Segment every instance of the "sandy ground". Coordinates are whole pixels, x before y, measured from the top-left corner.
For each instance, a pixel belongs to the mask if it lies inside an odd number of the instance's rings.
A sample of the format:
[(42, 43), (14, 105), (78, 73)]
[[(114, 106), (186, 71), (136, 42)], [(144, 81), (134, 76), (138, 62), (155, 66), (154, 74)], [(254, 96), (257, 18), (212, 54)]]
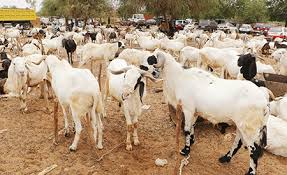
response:
[[(151, 105), (151, 108), (142, 115), (139, 120), (139, 137), (141, 144), (138, 146), (134, 146), (132, 151), (126, 151), (124, 142), (126, 135), (126, 126), (123, 113), (120, 111), (117, 103), (113, 101), (109, 101), (106, 107), (107, 113), (107, 117), (103, 120), (104, 124), (104, 149), (100, 150), (96, 149), (94, 141), (90, 138), (88, 125), (82, 120), (83, 128), (77, 152), (70, 152), (68, 148), (73, 140), (73, 136), (67, 137), (60, 133), (58, 146), (53, 145), (53, 115), (44, 113), (44, 103), (43, 99), (39, 99), (39, 92), (33, 92), (28, 95), (28, 113), (22, 114), (19, 109), (19, 99), (0, 99), (0, 174), (6, 175), (17, 174), (37, 174), (46, 168), (54, 164), (58, 167), (48, 174), (63, 175), (75, 175), (73, 174), (89, 175), (169, 175), (173, 173), (177, 151), (175, 149), (175, 126), (170, 120), (167, 104), (163, 104), (164, 100), (162, 93), (155, 93), (154, 89), (161, 86), (150, 84), (154, 86), (148, 88), (148, 94), (144, 101), (147, 104)], [(218, 162), (218, 158), (226, 153), (230, 148), (233, 142), (235, 130), (233, 127), (227, 129), (227, 136), (221, 134), (217, 129), (207, 122), (197, 124), (195, 131), (196, 142), (192, 147), (188, 166), (184, 167), (183, 172), (184, 175), (240, 175), (245, 174), (249, 166), (249, 158), (248, 151), (242, 147), (229, 164), (222, 165)], [(266, 152), (260, 160), (258, 170), (258, 175), (287, 175), (287, 158), (276, 156)], [(157, 167), (154, 162), (158, 158), (167, 159), (168, 163), (165, 167)], [(59, 118), (60, 129), (63, 128), (63, 116), (60, 109)], [(110, 153), (106, 155), (101, 161), (96, 161), (103, 155), (115, 147), (118, 147)], [(180, 149), (184, 146), (184, 137), (181, 135)], [(50, 101), (49, 109), (53, 110), (53, 102)], [(274, 64), (273, 61), (268, 60), (264, 63)], [(233, 137), (228, 140), (228, 135)]]
[[(42, 111), (44, 104), (44, 100), (40, 99), (37, 91), (28, 96), (28, 106), (29, 110), (27, 114), (22, 114), (19, 110), (19, 99), (0, 99), (0, 130), (7, 129), (7, 131), (0, 134), (0, 174), (37, 174), (46, 168), (54, 164), (59, 166), (49, 174), (69, 175), (71, 174), (96, 175), (164, 175), (173, 174), (173, 170), (175, 163), (175, 129), (174, 125), (169, 118), (167, 105), (162, 103), (164, 101), (162, 93), (154, 93), (155, 86), (148, 88), (148, 95), (145, 100), (145, 104), (150, 104), (151, 108), (143, 114), (139, 120), (139, 137), (141, 144), (138, 146), (134, 146), (132, 151), (126, 151), (124, 143), (104, 157), (102, 161), (96, 161), (99, 157), (124, 141), (126, 134), (126, 126), (123, 114), (119, 110), (117, 103), (113, 101), (109, 101), (107, 105), (107, 116), (104, 120), (104, 150), (97, 150), (94, 143), (89, 135), (88, 126), (83, 119), (82, 122), (84, 127), (78, 147), (77, 152), (71, 152), (67, 149), (73, 140), (73, 136), (66, 138), (61, 134), (59, 138), (59, 146), (53, 146), (53, 118), (52, 114), (47, 114)], [(248, 170), (249, 158), (248, 151), (242, 148), (229, 164), (223, 165), (218, 162), (219, 156), (225, 154), (231, 146), (233, 139), (228, 139), (210, 124), (205, 122), (197, 125), (195, 130), (196, 142), (192, 147), (188, 166), (184, 168), (183, 174), (206, 175), (215, 174), (238, 175), (243, 174)], [(276, 156), (266, 152), (260, 160), (258, 170), (258, 175), (287, 175), (287, 158)], [(168, 159), (168, 164), (164, 167), (157, 167), (154, 162), (157, 158)], [(229, 128), (226, 132), (230, 135), (235, 132), (234, 128)], [(63, 118), (60, 111), (60, 128), (63, 128)], [(181, 148), (184, 144), (184, 139), (181, 135)], [(53, 109), (53, 104), (50, 100), (50, 109)]]

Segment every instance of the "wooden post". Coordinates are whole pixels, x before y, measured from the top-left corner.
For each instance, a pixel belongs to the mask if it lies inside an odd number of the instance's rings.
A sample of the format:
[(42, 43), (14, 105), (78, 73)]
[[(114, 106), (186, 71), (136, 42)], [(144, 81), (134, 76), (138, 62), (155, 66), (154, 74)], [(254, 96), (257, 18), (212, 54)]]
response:
[(55, 138), (54, 143), (57, 144), (58, 142), (58, 102), (55, 98), (54, 100), (54, 134)]
[(176, 136), (176, 164), (174, 170), (174, 175), (177, 175), (179, 171), (179, 169), (180, 161), (178, 152), (180, 148), (179, 145), (179, 140), (181, 127), (182, 119), (182, 107), (181, 100), (179, 100), (179, 101), (176, 108)]

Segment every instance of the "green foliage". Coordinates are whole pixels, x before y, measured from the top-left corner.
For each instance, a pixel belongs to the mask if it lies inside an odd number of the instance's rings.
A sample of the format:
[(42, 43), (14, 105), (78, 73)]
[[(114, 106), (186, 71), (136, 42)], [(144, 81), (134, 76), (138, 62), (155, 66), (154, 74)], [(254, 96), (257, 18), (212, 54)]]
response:
[(287, 19), (287, 0), (267, 0), (268, 11), (269, 11), (271, 19), (273, 20), (286, 21)]
[(41, 14), (41, 15), (46, 16), (62, 16), (68, 18), (70, 17), (75, 18), (83, 18), (83, 19), (95, 17), (102, 17), (111, 12), (111, 7), (107, 0), (44, 0), (42, 5)]
[(236, 19), (240, 22), (249, 23), (259, 22), (263, 22), (267, 20), (268, 18), (267, 12), (267, 8), (265, 0), (238, 0), (236, 4), (235, 4), (237, 8), (236, 10), (235, 19)]
[(255, 22), (264, 21), (268, 19), (267, 11), (266, 0), (121, 0), (120, 6), (118, 10), (119, 14), (124, 17), (129, 16), (134, 13), (144, 12), (143, 10), (156, 16), (162, 15), (165, 16), (170, 16), (174, 18), (188, 18), (205, 19), (210, 18), (208, 19), (222, 18), (235, 19), (241, 22), (248, 22), (250, 23)]

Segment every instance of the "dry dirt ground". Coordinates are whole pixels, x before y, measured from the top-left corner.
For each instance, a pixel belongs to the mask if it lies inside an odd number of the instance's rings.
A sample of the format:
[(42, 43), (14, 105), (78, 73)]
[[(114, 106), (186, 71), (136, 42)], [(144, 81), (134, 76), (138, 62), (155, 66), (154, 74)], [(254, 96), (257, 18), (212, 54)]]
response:
[[(7, 129), (7, 131), (0, 134), (0, 174), (37, 174), (46, 168), (54, 164), (59, 166), (48, 174), (66, 175), (77, 174), (89, 175), (93, 174), (98, 175), (168, 175), (173, 174), (173, 170), (175, 163), (175, 129), (174, 125), (169, 118), (167, 104), (163, 104), (164, 101), (162, 93), (154, 93), (155, 86), (148, 88), (148, 95), (145, 100), (145, 104), (150, 104), (151, 108), (143, 114), (139, 120), (139, 136), (141, 143), (139, 146), (134, 146), (132, 151), (126, 151), (123, 144), (104, 157), (102, 161), (96, 161), (99, 157), (124, 141), (126, 134), (126, 126), (123, 114), (119, 111), (118, 104), (113, 101), (109, 101), (107, 105), (107, 116), (104, 120), (104, 150), (97, 150), (89, 134), (89, 128), (83, 119), (82, 123), (84, 127), (78, 147), (77, 152), (70, 152), (68, 148), (73, 139), (73, 135), (67, 138), (60, 134), (58, 147), (53, 145), (53, 115), (44, 113), (42, 109), (44, 106), (44, 101), (40, 99), (37, 91), (28, 96), (28, 104), (29, 110), (27, 114), (22, 114), (19, 110), (19, 99), (0, 99), (0, 130)], [(192, 174), (195, 175), (242, 175), (247, 171), (249, 163), (249, 158), (248, 151), (242, 148), (229, 164), (223, 165), (218, 162), (219, 156), (225, 154), (231, 146), (233, 139), (228, 139), (210, 124), (204, 122), (197, 125), (195, 130), (196, 138), (196, 142), (192, 147), (188, 166), (184, 167), (183, 174), (188, 175)], [(287, 175), (287, 158), (276, 156), (266, 152), (260, 160), (258, 170), (258, 175)], [(158, 158), (168, 159), (168, 164), (163, 167), (157, 167), (154, 162)], [(60, 109), (60, 128), (63, 128), (63, 117)], [(226, 131), (230, 134), (235, 132), (234, 128), (230, 128)], [(181, 146), (182, 148), (184, 139), (181, 134)], [(50, 109), (53, 109), (53, 104), (50, 100)]]
[[(161, 86), (150, 83), (144, 103), (151, 105), (150, 109), (143, 114), (139, 120), (139, 137), (141, 144), (138, 146), (134, 146), (132, 151), (126, 151), (124, 142), (126, 137), (126, 126), (123, 113), (119, 111), (118, 104), (113, 101), (109, 101), (106, 106), (107, 116), (104, 120), (104, 149), (100, 150), (96, 149), (95, 144), (89, 134), (90, 129), (83, 119), (82, 122), (83, 128), (77, 152), (70, 152), (68, 148), (72, 142), (74, 135), (65, 138), (61, 133), (59, 137), (59, 143), (56, 147), (53, 143), (53, 115), (44, 113), (43, 109), (44, 105), (43, 99), (39, 99), (39, 92), (37, 91), (28, 95), (28, 100), (27, 104), (29, 109), (28, 113), (22, 114), (19, 109), (19, 99), (0, 99), (0, 174), (6, 175), (17, 174), (37, 174), (51, 165), (56, 164), (57, 168), (50, 172), (51, 175), (169, 175), (173, 174), (176, 154), (179, 154), (175, 150), (175, 125), (170, 121), (168, 107), (164, 102), (164, 98), (162, 93), (155, 93), (154, 89)], [(241, 175), (245, 174), (249, 166), (249, 158), (248, 151), (243, 148), (240, 149), (229, 164), (222, 165), (218, 162), (218, 158), (226, 153), (230, 148), (233, 142), (235, 130), (234, 128), (227, 128), (228, 136), (232, 135), (232, 140), (220, 133), (217, 129), (207, 122), (197, 124), (195, 131), (196, 142), (192, 147), (188, 166), (184, 167), (182, 175)], [(273, 155), (266, 152), (259, 162), (258, 175), (287, 175), (287, 158)], [(157, 167), (154, 162), (158, 158), (167, 159), (168, 163), (165, 167)], [(59, 109), (59, 129), (63, 128), (63, 115)], [(115, 147), (118, 147), (110, 153), (106, 155), (101, 161), (96, 161), (103, 155)], [(180, 141), (180, 147), (184, 147), (184, 138), (181, 134)], [(53, 102), (50, 101), (49, 109), (53, 110)], [(274, 64), (274, 61), (266, 60), (265, 63)]]

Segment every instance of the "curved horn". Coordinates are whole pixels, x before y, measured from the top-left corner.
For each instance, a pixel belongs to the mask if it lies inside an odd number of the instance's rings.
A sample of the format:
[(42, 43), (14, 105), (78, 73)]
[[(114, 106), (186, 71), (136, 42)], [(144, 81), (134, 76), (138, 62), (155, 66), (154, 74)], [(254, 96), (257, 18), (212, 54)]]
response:
[(150, 79), (151, 80), (156, 83), (159, 82), (163, 81), (163, 79), (158, 79), (154, 78), (152, 74), (150, 72), (146, 71), (143, 70), (138, 68), (138, 69), (142, 76), (143, 76)]
[(128, 67), (125, 67), (119, 70), (115, 70), (117, 71), (113, 70), (109, 69), (109, 70), (112, 74), (117, 75), (127, 72), (130, 68), (131, 70), (131, 67), (130, 66), (126, 66)]
[(42, 62), (43, 61), (47, 58), (46, 54), (45, 56), (41, 56), (43, 57), (37, 62), (32, 62), (32, 61), (30, 62), (36, 65), (40, 65)]
[(162, 67), (165, 61), (165, 56), (167, 56), (163, 53), (165, 52), (159, 51), (155, 54), (157, 58), (157, 64), (153, 66), (157, 68)]

